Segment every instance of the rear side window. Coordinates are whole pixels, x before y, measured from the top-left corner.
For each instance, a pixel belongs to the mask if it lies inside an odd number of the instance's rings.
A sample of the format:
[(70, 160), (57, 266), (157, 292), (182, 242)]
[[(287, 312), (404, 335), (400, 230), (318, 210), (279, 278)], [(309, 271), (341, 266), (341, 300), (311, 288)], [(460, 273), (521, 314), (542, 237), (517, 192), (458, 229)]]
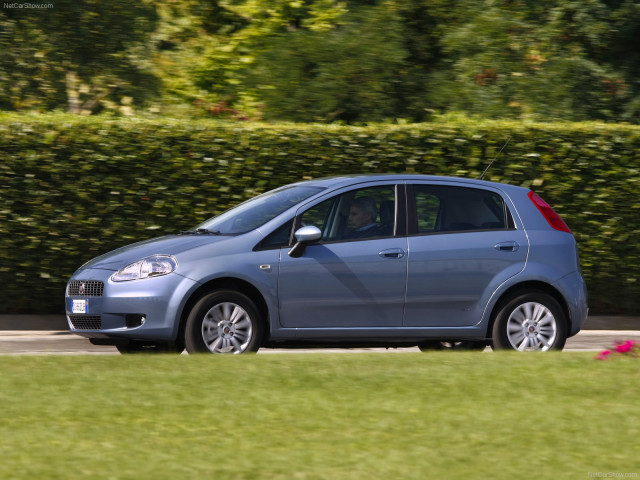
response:
[(457, 232), (489, 230), (502, 230), (512, 227), (513, 223), (503, 198), (499, 195), (487, 190), (464, 187), (424, 185), (413, 185), (415, 205), (415, 213), (417, 225), (417, 233), (421, 234), (430, 233)]

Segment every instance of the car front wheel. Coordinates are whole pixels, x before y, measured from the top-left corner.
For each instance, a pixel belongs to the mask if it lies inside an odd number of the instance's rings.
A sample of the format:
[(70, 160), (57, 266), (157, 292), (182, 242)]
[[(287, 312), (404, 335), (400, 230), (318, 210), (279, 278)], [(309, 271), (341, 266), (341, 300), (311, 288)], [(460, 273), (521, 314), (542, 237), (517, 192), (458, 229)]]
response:
[(258, 312), (253, 302), (246, 296), (238, 292), (227, 290), (220, 290), (208, 294), (201, 298), (192, 309), (187, 320), (185, 332), (185, 340), (187, 351), (191, 353), (216, 353), (237, 354), (257, 351), (260, 345), (262, 334), (262, 326)]
[(518, 294), (505, 302), (499, 309), (493, 327), (493, 349), (511, 349), (519, 351), (537, 351), (562, 350), (566, 341), (567, 332), (566, 317), (563, 310), (557, 301), (551, 296), (543, 292), (533, 291), (529, 291)]

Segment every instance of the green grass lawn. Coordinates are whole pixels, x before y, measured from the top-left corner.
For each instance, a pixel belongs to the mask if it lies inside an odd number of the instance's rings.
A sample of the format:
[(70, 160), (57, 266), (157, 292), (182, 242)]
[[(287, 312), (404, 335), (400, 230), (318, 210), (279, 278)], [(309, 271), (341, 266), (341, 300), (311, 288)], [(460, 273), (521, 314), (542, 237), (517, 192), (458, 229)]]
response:
[(640, 360), (595, 361), (592, 354), (566, 353), (533, 354), (436, 352), (427, 354), (291, 354), (230, 357), (220, 356), (96, 356), (0, 357), (0, 479), (256, 479), (316, 479), (589, 478), (589, 472), (640, 473)]

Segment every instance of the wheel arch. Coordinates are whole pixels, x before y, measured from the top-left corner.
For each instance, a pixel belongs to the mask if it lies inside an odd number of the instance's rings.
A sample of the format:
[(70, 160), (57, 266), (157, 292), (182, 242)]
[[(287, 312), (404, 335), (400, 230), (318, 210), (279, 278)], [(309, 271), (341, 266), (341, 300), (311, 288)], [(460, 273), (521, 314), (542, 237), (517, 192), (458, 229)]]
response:
[(245, 280), (233, 277), (222, 277), (208, 281), (197, 288), (191, 295), (185, 304), (180, 316), (180, 323), (178, 333), (178, 338), (184, 338), (185, 328), (188, 316), (193, 307), (203, 296), (216, 290), (233, 290), (243, 294), (253, 301), (260, 315), (260, 319), (263, 324), (265, 338), (268, 338), (269, 330), (269, 316), (268, 307), (263, 295), (255, 286)]
[(562, 309), (565, 316), (567, 332), (571, 330), (571, 313), (568, 305), (562, 294), (550, 284), (540, 281), (527, 281), (512, 286), (500, 295), (499, 299), (495, 303), (492, 309), (486, 333), (486, 338), (491, 338), (494, 324), (498, 313), (504, 304), (517, 295), (526, 291), (539, 291), (550, 295), (558, 302)]

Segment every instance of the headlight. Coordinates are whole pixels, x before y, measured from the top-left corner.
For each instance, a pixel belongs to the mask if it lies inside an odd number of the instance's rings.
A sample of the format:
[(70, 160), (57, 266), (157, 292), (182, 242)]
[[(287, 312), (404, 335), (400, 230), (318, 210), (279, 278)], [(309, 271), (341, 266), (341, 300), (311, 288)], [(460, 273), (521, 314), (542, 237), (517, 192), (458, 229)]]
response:
[(167, 255), (154, 255), (131, 264), (117, 271), (110, 279), (116, 282), (144, 279), (159, 276), (166, 275), (173, 272), (177, 266), (177, 261), (173, 256)]

